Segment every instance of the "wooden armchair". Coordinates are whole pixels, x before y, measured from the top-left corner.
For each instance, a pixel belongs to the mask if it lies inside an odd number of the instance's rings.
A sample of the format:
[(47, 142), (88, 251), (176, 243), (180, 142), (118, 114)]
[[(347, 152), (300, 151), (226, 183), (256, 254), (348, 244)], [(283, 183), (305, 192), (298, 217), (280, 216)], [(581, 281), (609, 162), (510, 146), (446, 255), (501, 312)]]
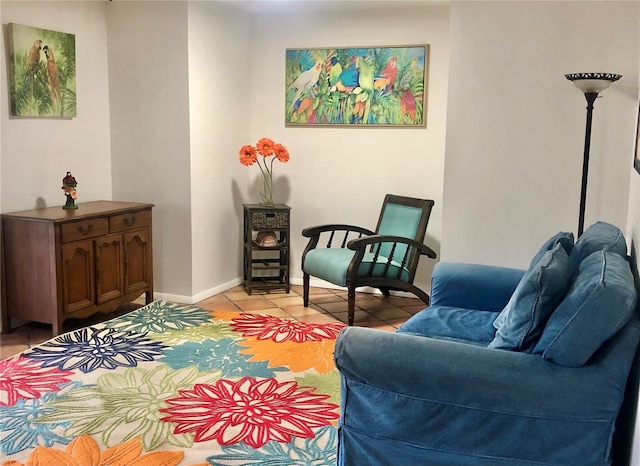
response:
[[(430, 258), (436, 258), (436, 253), (423, 243), (427, 226), (434, 201), (387, 194), (385, 198), (375, 231), (352, 225), (338, 224), (317, 226), (303, 229), (302, 236), (310, 238), (302, 257), (304, 307), (308, 307), (310, 275), (340, 286), (348, 287), (348, 324), (353, 326), (355, 309), (355, 291), (356, 287), (369, 286), (377, 288), (387, 297), (391, 289), (412, 292), (428, 305), (430, 296), (413, 284), (420, 256), (425, 255)], [(321, 236), (328, 237), (326, 247), (318, 247)]]

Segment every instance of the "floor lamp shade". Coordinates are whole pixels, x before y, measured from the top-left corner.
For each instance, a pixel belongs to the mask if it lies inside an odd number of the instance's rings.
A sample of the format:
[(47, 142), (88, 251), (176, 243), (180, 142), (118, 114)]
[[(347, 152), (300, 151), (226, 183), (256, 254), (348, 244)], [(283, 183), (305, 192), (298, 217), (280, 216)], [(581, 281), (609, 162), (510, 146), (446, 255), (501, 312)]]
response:
[(595, 100), (600, 92), (608, 88), (614, 82), (620, 79), (621, 75), (609, 73), (574, 73), (565, 75), (566, 78), (571, 81), (584, 93), (587, 103), (587, 112), (585, 134), (585, 139), (583, 161), (580, 203), (578, 227), (578, 237), (584, 232), (584, 219), (586, 200), (586, 196), (589, 162), (591, 134), (593, 107)]

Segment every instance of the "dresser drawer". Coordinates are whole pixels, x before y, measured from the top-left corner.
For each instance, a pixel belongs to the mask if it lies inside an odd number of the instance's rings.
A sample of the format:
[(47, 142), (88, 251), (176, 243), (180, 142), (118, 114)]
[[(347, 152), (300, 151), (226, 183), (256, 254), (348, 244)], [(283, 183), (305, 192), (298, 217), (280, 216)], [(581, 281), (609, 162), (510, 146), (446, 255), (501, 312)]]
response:
[(97, 218), (95, 219), (75, 222), (65, 223), (61, 225), (61, 242), (64, 243), (86, 239), (108, 234), (108, 230), (109, 226), (107, 218)]
[(152, 217), (151, 210), (143, 210), (141, 211), (137, 211), (110, 217), (109, 220), (109, 232), (114, 233), (150, 226)]

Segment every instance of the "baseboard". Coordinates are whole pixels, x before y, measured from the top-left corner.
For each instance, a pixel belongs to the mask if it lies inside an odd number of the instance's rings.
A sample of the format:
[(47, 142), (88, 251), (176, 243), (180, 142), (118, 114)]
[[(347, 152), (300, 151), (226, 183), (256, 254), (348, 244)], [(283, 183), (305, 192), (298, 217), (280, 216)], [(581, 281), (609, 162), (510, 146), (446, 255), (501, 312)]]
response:
[[(154, 292), (154, 298), (177, 303), (192, 304), (202, 301), (217, 294), (222, 293), (244, 282), (240, 277), (230, 281), (199, 293), (193, 296), (178, 295), (158, 292)], [(310, 282), (310, 286), (314, 287), (332, 289), (341, 289), (346, 290), (346, 288), (319, 279), (311, 278)], [(361, 287), (356, 290), (361, 293), (365, 293), (381, 295), (380, 289), (369, 287)], [(401, 291), (390, 291), (391, 296), (406, 297), (416, 297), (412, 293)], [(290, 284), (302, 286), (303, 282), (302, 278), (290, 278)]]
[(158, 292), (154, 292), (154, 299), (161, 299), (163, 300), (177, 303), (192, 304), (202, 301), (217, 294), (222, 293), (238, 285), (242, 284), (242, 279), (238, 278), (214, 287), (192, 296), (178, 295)]

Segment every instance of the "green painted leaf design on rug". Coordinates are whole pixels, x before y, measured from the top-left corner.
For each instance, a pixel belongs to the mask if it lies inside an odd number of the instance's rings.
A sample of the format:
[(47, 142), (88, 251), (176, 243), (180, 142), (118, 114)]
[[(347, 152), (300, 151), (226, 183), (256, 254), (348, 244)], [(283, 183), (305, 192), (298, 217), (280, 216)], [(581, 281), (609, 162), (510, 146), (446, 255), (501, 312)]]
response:
[(325, 374), (317, 374), (309, 373), (301, 377), (296, 377), (295, 379), (300, 387), (316, 387), (316, 393), (321, 393), (330, 395), (330, 398), (326, 400), (327, 402), (339, 405), (340, 403), (340, 377), (338, 369)]
[(173, 346), (188, 342), (201, 343), (207, 340), (220, 340), (226, 338), (240, 339), (238, 333), (231, 330), (230, 323), (221, 321), (213, 321), (194, 327), (190, 327), (178, 330), (168, 330), (161, 334), (149, 334), (146, 336), (152, 340), (163, 342), (166, 345)]
[[(140, 368), (130, 368), (119, 374), (109, 373), (99, 377), (96, 384), (73, 389), (47, 404), (46, 408), (51, 408), (55, 410), (37, 419), (37, 423), (72, 422), (64, 434), (69, 437), (76, 437), (84, 434), (101, 435), (101, 441), (108, 446), (114, 446), (140, 436), (144, 450), (152, 450), (166, 444), (189, 449), (193, 444), (193, 434), (172, 434), (172, 425), (160, 421), (160, 409), (166, 407), (164, 400), (178, 396), (178, 390), (191, 388), (196, 383), (211, 383), (219, 378), (219, 373), (203, 373), (192, 367), (175, 370), (166, 365), (161, 365), (151, 370)], [(125, 438), (121, 437), (122, 432), (127, 432)]]
[(164, 301), (155, 301), (155, 302), (131, 312), (123, 316), (110, 320), (105, 323), (105, 327), (115, 328), (123, 331), (126, 330), (142, 334), (149, 333), (146, 337), (151, 337), (151, 333), (160, 333), (170, 330), (179, 330), (197, 326), (209, 322), (212, 318), (212, 312), (190, 305), (182, 305), (171, 303)]

